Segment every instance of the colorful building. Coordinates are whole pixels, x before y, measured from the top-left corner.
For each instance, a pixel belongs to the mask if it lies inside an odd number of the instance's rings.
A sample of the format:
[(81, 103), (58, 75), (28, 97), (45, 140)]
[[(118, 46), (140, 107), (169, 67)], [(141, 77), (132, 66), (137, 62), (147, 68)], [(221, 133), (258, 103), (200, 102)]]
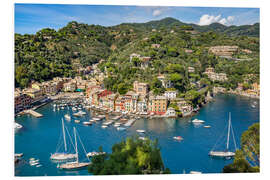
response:
[(140, 95), (144, 95), (145, 96), (149, 91), (149, 85), (146, 83), (140, 83), (137, 81), (136, 80), (133, 84), (133, 88), (136, 93)]
[(164, 115), (166, 113), (167, 109), (167, 100), (165, 96), (150, 96), (149, 98), (148, 109), (149, 113), (153, 113), (159, 115)]
[(21, 111), (30, 107), (32, 102), (32, 100), (30, 96), (21, 92), (19, 89), (15, 89), (14, 100), (15, 109), (15, 113), (17, 113)]

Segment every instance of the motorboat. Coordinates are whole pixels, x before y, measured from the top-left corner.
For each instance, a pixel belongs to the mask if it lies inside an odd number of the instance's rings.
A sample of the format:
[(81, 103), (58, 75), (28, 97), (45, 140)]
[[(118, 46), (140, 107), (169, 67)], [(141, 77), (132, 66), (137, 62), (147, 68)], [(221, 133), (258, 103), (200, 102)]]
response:
[(204, 123), (205, 121), (197, 119), (195, 119), (191, 121), (193, 122), (191, 123)]
[(96, 152), (95, 151), (87, 153), (87, 156), (90, 157), (101, 155), (106, 154), (106, 152)]
[(80, 120), (74, 120), (75, 123), (80, 123)]
[(211, 128), (211, 126), (209, 125), (206, 125), (202, 127), (206, 128)]
[(190, 171), (190, 174), (202, 174), (202, 172), (196, 171)]
[(176, 136), (172, 138), (179, 141), (183, 140), (184, 139), (180, 136)]
[(18, 123), (15, 122), (15, 130), (18, 130), (22, 128), (23, 126)]
[(65, 114), (64, 116), (67, 121), (70, 121), (71, 119), (70, 115), (69, 114)]
[(136, 129), (136, 132), (141, 133), (145, 133), (145, 130), (138, 129), (137, 131)]
[(86, 125), (92, 125), (92, 123), (87, 121), (84, 121), (83, 124)]
[(117, 130), (120, 131), (126, 130), (126, 128), (122, 127), (117, 127)]
[(106, 125), (102, 125), (101, 127), (105, 129), (105, 128), (109, 127)]
[(102, 124), (107, 126), (113, 123), (113, 121), (107, 121)]
[(148, 139), (145, 137), (139, 137), (139, 139), (144, 141)]

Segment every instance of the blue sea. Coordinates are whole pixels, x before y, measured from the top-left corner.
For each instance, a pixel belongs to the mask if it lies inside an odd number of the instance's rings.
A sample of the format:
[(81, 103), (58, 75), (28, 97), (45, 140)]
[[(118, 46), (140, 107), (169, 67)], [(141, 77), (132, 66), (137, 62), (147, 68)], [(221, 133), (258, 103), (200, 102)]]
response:
[[(88, 121), (91, 117), (91, 111), (86, 111), (87, 115), (83, 117), (79, 118), (72, 117), (71, 122), (65, 121), (65, 125), (72, 136), (72, 128), (75, 127), (87, 151), (98, 151), (98, 147), (102, 146), (105, 152), (110, 153), (112, 145), (119, 142), (127, 137), (139, 135), (135, 130), (142, 129), (146, 130), (145, 136), (153, 140), (157, 138), (159, 143), (164, 164), (175, 174), (189, 173), (191, 171), (199, 171), (203, 173), (221, 173), (224, 166), (232, 162), (232, 159), (230, 160), (208, 157), (208, 153), (214, 146), (218, 149), (224, 149), (227, 130), (226, 128), (229, 116), (229, 112), (231, 112), (231, 120), (237, 147), (240, 148), (240, 142), (241, 134), (252, 124), (259, 121), (259, 100), (252, 99), (233, 95), (217, 95), (214, 100), (206, 105), (193, 117), (188, 118), (166, 119), (140, 119), (135, 122), (133, 126), (123, 131), (118, 131), (112, 125), (105, 129), (101, 128), (102, 122), (95, 123), (91, 126), (82, 125), (82, 121)], [(72, 113), (71, 109), (66, 109), (54, 112), (53, 109), (53, 102), (38, 109), (37, 112), (43, 114), (43, 118), (35, 118), (29, 115), (24, 115), (14, 119), (24, 127), (15, 133), (15, 153), (24, 153), (23, 159), (19, 164), (15, 166), (15, 176), (49, 176), (82, 175), (89, 175), (87, 169), (83, 169), (74, 171), (66, 171), (58, 169), (56, 163), (50, 161), (50, 154), (55, 152), (60, 139), (62, 126), (61, 119), (67, 113)], [(33, 157), (39, 160), (42, 167), (30, 166), (28, 160)], [(206, 122), (202, 125), (195, 125), (190, 121), (196, 118)], [(84, 160), (82, 147), (79, 142), (80, 159)], [(180, 142), (173, 139), (174, 136), (182, 136), (184, 139)], [(81, 120), (80, 124), (73, 123), (75, 118)], [(232, 151), (234, 148), (234, 144), (231, 138), (230, 145)], [(210, 125), (212, 128), (204, 128), (203, 125)], [(256, 107), (250, 106), (256, 102)]]

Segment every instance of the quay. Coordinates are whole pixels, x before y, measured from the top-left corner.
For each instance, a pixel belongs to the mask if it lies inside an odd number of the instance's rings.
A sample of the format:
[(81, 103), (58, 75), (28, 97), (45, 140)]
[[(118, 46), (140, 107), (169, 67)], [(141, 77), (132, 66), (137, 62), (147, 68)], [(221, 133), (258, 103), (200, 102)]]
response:
[(128, 127), (132, 125), (136, 120), (137, 119), (131, 119), (129, 120), (128, 121), (128, 122), (123, 125), (127, 127)]
[(37, 118), (44, 116), (43, 115), (31, 109), (27, 110), (24, 112), (27, 113)]

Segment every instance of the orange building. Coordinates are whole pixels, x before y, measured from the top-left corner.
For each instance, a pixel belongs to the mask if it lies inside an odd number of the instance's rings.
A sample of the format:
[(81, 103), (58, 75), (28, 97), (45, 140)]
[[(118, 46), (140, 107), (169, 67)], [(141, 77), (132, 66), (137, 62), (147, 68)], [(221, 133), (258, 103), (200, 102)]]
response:
[(162, 115), (166, 113), (167, 109), (167, 101), (166, 97), (162, 96), (150, 96), (149, 98), (148, 109), (149, 113), (153, 113), (158, 115)]

